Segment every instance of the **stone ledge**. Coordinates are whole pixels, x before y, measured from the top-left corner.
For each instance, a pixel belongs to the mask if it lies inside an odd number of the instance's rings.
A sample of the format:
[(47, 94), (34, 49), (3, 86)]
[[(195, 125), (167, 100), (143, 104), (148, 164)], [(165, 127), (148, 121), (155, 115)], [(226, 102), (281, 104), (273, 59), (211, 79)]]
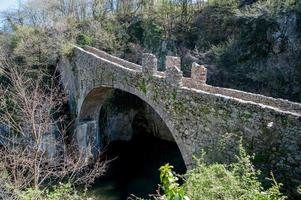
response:
[[(209, 93), (218, 94), (235, 98), (250, 102), (252, 102), (276, 108), (279, 110), (295, 113), (301, 116), (301, 104), (296, 102), (292, 102), (287, 100), (274, 98), (258, 94), (251, 93), (233, 89), (225, 88), (211, 86), (205, 84), (205, 79), (201, 77), (206, 76), (205, 69), (201, 68), (203, 67), (198, 68), (200, 73), (198, 77), (190, 78), (181, 77), (180, 70), (177, 70), (177, 75), (173, 77), (169, 75), (176, 73), (168, 70), (171, 67), (167, 67), (167, 70), (164, 74), (164, 72), (154, 71), (154, 76), (162, 77), (166, 77), (171, 83), (175, 82), (178, 87), (184, 86), (184, 88), (191, 89), (201, 90)], [(108, 62), (111, 66), (115, 66), (121, 69), (131, 71), (142, 72), (142, 66), (138, 65), (110, 55), (104, 52), (91, 47), (85, 47), (89, 51), (84, 51), (83, 49), (76, 47), (79, 51), (84, 53), (88, 53), (92, 55), (96, 55), (98, 59), (100, 59), (104, 62)], [(179, 67), (180, 62), (177, 58), (176, 62), (174, 59), (172, 60), (167, 60), (167, 66), (174, 64)], [(176, 57), (171, 57), (172, 58)]]

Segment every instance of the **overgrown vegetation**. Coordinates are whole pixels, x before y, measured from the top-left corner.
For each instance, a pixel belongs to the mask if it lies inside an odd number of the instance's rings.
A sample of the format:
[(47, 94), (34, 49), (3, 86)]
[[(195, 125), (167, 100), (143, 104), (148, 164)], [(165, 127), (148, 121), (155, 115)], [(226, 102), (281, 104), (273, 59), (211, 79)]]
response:
[[(224, 14), (219, 11), (217, 12), (222, 14), (219, 17), (227, 21), (220, 22), (233, 32), (222, 35), (227, 38), (217, 37), (221, 39), (211, 45), (208, 50), (213, 56), (213, 60), (210, 60), (217, 69), (214, 79), (211, 83), (213, 84), (255, 92), (277, 97), (288, 98), (296, 101), (300, 101), (300, 70), (301, 64), (299, 59), (300, 55), (300, 29), (298, 28), (300, 23), (300, 16), (299, 1), (257, 1), (251, 5), (235, 7), (231, 14)], [(206, 37), (203, 39), (208, 41)]]
[(35, 189), (30, 188), (24, 191), (21, 191), (19, 195), (20, 196), (20, 200), (83, 200), (87, 199), (88, 200), (92, 200), (92, 198), (87, 196), (85, 190), (83, 191), (79, 191), (75, 189), (72, 185), (73, 184), (68, 183), (64, 184), (60, 183), (59, 184), (53, 187), (51, 187), (51, 190), (45, 189), (47, 190)]
[(172, 170), (174, 168), (168, 164), (164, 165), (165, 166), (160, 167), (160, 179), (164, 193), (164, 194), (162, 197), (162, 198), (170, 200), (184, 199), (189, 199), (187, 195), (185, 195), (185, 193), (184, 188), (179, 185), (178, 181), (179, 179), (178, 178)]
[[(272, 187), (264, 189), (258, 178), (260, 176), (260, 172), (255, 169), (251, 162), (252, 157), (250, 157), (240, 145), (240, 152), (237, 158), (237, 162), (228, 165), (224, 164), (207, 164), (204, 160), (204, 153), (201, 158), (195, 158), (197, 163), (195, 168), (189, 171), (183, 176), (177, 176), (172, 170), (172, 166), (166, 164), (160, 168), (161, 175), (160, 176), (163, 194), (154, 195), (152, 199), (165, 200), (214, 200), (218, 199), (225, 200), (246, 200), (244, 199), (253, 200), (283, 200), (288, 199), (280, 191), (282, 185), (276, 182), (276, 181), (272, 173), (271, 176)], [(178, 182), (179, 178), (178, 177), (182, 178), (184, 182), (181, 187)]]
[(187, 194), (192, 200), (203, 199), (209, 200), (222, 199), (232, 200), (241, 199), (254, 199), (271, 200), (283, 200), (287, 198), (280, 192), (281, 184), (278, 184), (271, 173), (271, 179), (273, 186), (265, 190), (257, 178), (260, 176), (260, 172), (255, 169), (251, 162), (251, 157), (246, 154), (245, 150), (241, 146), (240, 150), (240, 154), (238, 157), (238, 162), (229, 165), (217, 164), (206, 165), (202, 159), (197, 159), (197, 167), (194, 169), (189, 171), (185, 176), (185, 182), (184, 187), (187, 192)]
[[(68, 139), (68, 131), (69, 121), (66, 114), (63, 111), (65, 100), (57, 84), (55, 84), (55, 77), (51, 78), (48, 73), (38, 70), (22, 68), (11, 63), (2, 64), (3, 69), (7, 83), (0, 86), (0, 126), (8, 128), (4, 132), (1, 128), (0, 141), (1, 141), (0, 152), (0, 197), (4, 199), (55, 199), (59, 193), (45, 193), (44, 190), (60, 182), (67, 182), (73, 186), (82, 185), (88, 186), (98, 177), (104, 174), (106, 163), (100, 155), (94, 159), (85, 152), (76, 150), (76, 146), (72, 140)], [(62, 189), (70, 189), (69, 184), (55, 189), (59, 192)], [(49, 196), (44, 198), (45, 195)]]

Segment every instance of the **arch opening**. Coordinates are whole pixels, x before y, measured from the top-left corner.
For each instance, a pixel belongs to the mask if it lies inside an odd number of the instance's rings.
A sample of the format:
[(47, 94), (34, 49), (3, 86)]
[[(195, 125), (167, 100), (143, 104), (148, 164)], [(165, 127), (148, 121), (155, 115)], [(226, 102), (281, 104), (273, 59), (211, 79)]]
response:
[(105, 154), (108, 159), (113, 159), (109, 166), (107, 174), (99, 179), (93, 186), (93, 191), (97, 196), (101, 196), (105, 199), (125, 199), (132, 194), (142, 197), (149, 197), (148, 194), (154, 193), (158, 189), (159, 179), (159, 167), (164, 164), (169, 163), (175, 167), (175, 171), (180, 174), (185, 173), (186, 167), (180, 151), (169, 129), (161, 118), (151, 106), (137, 96), (121, 90), (104, 88), (92, 92), (90, 97), (92, 101), (83, 105), (87, 110), (81, 112), (81, 120), (85, 120), (98, 119), (97, 131), (100, 149), (106, 149)]

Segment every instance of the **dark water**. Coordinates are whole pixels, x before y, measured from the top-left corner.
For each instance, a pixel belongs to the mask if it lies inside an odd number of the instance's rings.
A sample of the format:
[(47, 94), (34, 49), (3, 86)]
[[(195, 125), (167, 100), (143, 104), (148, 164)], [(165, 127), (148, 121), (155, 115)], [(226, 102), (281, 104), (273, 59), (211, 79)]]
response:
[(97, 180), (91, 189), (91, 192), (100, 200), (123, 200), (132, 194), (137, 196), (146, 198), (150, 194), (154, 194), (158, 187), (159, 181), (159, 167), (164, 164), (169, 163), (174, 166), (177, 173), (184, 174), (186, 169), (183, 160), (176, 144), (172, 142), (163, 141), (154, 137), (140, 135), (134, 137), (131, 141), (127, 142), (121, 141), (111, 143), (106, 153), (107, 153), (108, 158), (116, 158), (111, 163), (106, 175)]

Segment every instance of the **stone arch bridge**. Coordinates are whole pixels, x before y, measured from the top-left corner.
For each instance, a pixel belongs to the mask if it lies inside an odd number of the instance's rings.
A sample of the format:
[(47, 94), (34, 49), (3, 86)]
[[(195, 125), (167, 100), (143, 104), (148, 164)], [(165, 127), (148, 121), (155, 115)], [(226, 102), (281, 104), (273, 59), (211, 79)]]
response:
[[(61, 59), (59, 63), (62, 81), (66, 89), (72, 111), (76, 119), (76, 137), (81, 149), (92, 151), (96, 148), (100, 148), (111, 141), (118, 140), (128, 140), (132, 137), (131, 124), (139, 111), (139, 105), (143, 105), (145, 119), (153, 121), (148, 125), (155, 130), (156, 136), (163, 139), (175, 141), (179, 148), (185, 163), (189, 168), (193, 163), (192, 155), (200, 153), (201, 149), (206, 149), (208, 158), (217, 161), (231, 159), (237, 150), (238, 141), (243, 137), (243, 143), (249, 152), (255, 153), (255, 164), (265, 171), (273, 170), (283, 182), (288, 182), (294, 185), (301, 184), (301, 104), (231, 89), (215, 87), (206, 84), (206, 70), (204, 66), (193, 63), (192, 68), (192, 77), (184, 78), (180, 66), (180, 58), (166, 56), (166, 72), (157, 71), (157, 58), (151, 54), (144, 54), (141, 66), (113, 56), (91, 47), (80, 48), (75, 46), (73, 55)], [(102, 120), (101, 110), (116, 94), (121, 108), (124, 101), (124, 109), (118, 113), (115, 109), (114, 117), (106, 116), (106, 120)], [(125, 100), (127, 95), (132, 96)]]

